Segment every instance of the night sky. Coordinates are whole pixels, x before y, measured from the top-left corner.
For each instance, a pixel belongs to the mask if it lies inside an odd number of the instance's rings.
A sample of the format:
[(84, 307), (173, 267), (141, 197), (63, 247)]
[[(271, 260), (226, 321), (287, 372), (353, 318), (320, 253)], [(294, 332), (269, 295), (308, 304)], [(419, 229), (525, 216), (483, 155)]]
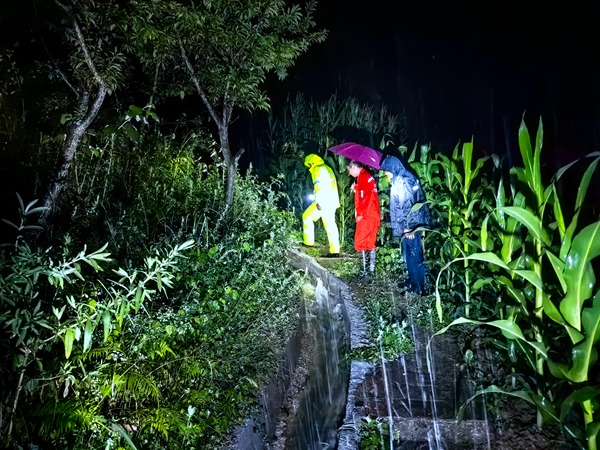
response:
[(393, 113), (406, 117), (409, 147), (416, 142), (428, 142), (439, 149), (474, 138), (476, 150), (518, 156), (517, 133), (523, 113), (532, 134), (541, 115), (545, 131), (544, 154), (557, 167), (579, 156), (598, 149), (600, 142), (600, 39), (597, 32), (600, 19), (600, 1), (573, 0), (559, 4), (534, 0), (496, 2), (373, 0), (320, 0), (317, 11), (317, 26), (330, 30), (327, 41), (313, 47), (299, 59), (285, 81), (274, 85), (270, 92), (275, 107), (289, 94), (298, 91), (317, 100), (326, 100), (335, 91), (340, 98), (351, 95), (376, 106), (383, 102)]

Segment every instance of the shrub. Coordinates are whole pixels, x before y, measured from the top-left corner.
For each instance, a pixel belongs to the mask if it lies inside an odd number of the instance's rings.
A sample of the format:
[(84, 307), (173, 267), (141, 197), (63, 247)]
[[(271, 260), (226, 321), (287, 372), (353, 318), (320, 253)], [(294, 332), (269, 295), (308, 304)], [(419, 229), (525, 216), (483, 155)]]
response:
[[(217, 168), (199, 163), (190, 148), (175, 148), (167, 142), (145, 152), (144, 163), (121, 166), (114, 180), (103, 180), (110, 185), (94, 207), (95, 195), (81, 197), (87, 207), (71, 213), (71, 229), (64, 221), (61, 229), (73, 236), (56, 242), (55, 247), (33, 249), (19, 241), (16, 249), (7, 246), (0, 262), (0, 301), (4, 307), (1, 319), (4, 330), (0, 345), (3, 350), (3, 417), (12, 417), (0, 431), (7, 446), (32, 445), (67, 448), (105, 447), (158, 448), (214, 448), (252, 403), (256, 403), (259, 386), (273, 374), (290, 331), (295, 327), (299, 305), (298, 278), (285, 264), (293, 222), (291, 215), (276, 208), (283, 198), (270, 183), (260, 183), (253, 174), (238, 178), (233, 214), (222, 214), (224, 204), (221, 174)], [(97, 252), (75, 252), (71, 250), (89, 237), (90, 242), (110, 241)], [(89, 191), (97, 192), (102, 180), (85, 177)], [(92, 167), (81, 163), (78, 174), (91, 174)], [(90, 223), (104, 223), (84, 235)], [(128, 188), (125, 196), (117, 187), (122, 181)], [(21, 410), (28, 410), (30, 414), (15, 414), (13, 403)], [(109, 262), (108, 251), (116, 258)]]

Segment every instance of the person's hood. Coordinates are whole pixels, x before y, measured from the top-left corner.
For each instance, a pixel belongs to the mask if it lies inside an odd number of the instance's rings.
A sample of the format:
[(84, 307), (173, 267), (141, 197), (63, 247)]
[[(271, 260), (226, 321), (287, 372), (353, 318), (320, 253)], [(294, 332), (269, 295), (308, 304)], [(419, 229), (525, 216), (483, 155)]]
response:
[(391, 172), (395, 176), (403, 176), (407, 171), (407, 170), (401, 161), (397, 157), (393, 156), (386, 156), (381, 165), (381, 171)]
[(306, 167), (310, 168), (315, 166), (324, 164), (324, 163), (323, 159), (319, 156), (315, 154), (310, 154), (305, 157), (304, 164)]

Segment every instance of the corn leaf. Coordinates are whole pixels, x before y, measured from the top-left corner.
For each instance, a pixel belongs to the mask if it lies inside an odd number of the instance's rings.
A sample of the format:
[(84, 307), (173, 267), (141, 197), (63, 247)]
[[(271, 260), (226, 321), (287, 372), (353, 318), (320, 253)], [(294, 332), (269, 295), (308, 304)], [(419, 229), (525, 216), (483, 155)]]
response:
[(504, 276), (500, 276), (495, 279), (503, 284), (507, 291), (509, 295), (519, 303), (522, 307), (525, 314), (528, 315), (526, 304), (526, 300), (522, 290), (515, 287), (510, 279)]
[(563, 402), (561, 406), (560, 419), (562, 423), (575, 404), (579, 404), (587, 400), (594, 399), (600, 395), (600, 389), (596, 388), (597, 387), (586, 386), (571, 393)]
[(593, 175), (597, 167), (600, 158), (596, 158), (588, 167), (585, 172), (580, 183), (578, 190), (575, 204), (573, 217), (568, 227), (563, 236), (561, 236), (561, 248), (559, 254), (561, 258), (565, 258), (570, 249), (573, 234), (578, 224), (579, 214)]
[(583, 229), (573, 240), (571, 248), (567, 256), (565, 266), (564, 277), (567, 287), (566, 295), (560, 304), (560, 311), (570, 325), (581, 332), (581, 313), (584, 302), (592, 296), (592, 288), (595, 283), (595, 278), (593, 269), (590, 261), (600, 254), (600, 221), (592, 224)]
[[(534, 186), (536, 197), (541, 204), (543, 195), (543, 187), (541, 173), (541, 152), (543, 141), (543, 125), (541, 117), (540, 117), (537, 131), (536, 136), (534, 157), (532, 167), (533, 174)], [(543, 205), (538, 204), (538, 208)]]
[(462, 317), (455, 320), (450, 324), (434, 334), (436, 335), (444, 333), (450, 328), (456, 325), (463, 324), (469, 324), (486, 325), (494, 327), (500, 330), (504, 336), (510, 339), (517, 339), (531, 346), (545, 358), (547, 358), (547, 352), (545, 346), (540, 342), (532, 342), (527, 340), (524, 336), (519, 326), (515, 322), (508, 320), (496, 320), (489, 322), (480, 321)]
[(590, 366), (597, 358), (596, 344), (600, 338), (600, 292), (595, 296), (592, 308), (584, 308), (582, 316), (582, 322), (585, 333), (585, 339), (572, 349), (572, 354), (573, 364), (567, 375), (570, 380), (574, 382), (583, 382), (588, 380)]
[(492, 385), (484, 389), (477, 391), (473, 396), (466, 400), (464, 404), (459, 408), (457, 415), (459, 422), (461, 421), (464, 415), (464, 411), (470, 402), (474, 400), (478, 396), (486, 394), (501, 394), (516, 397), (526, 401), (534, 405), (536, 404), (529, 392), (521, 390), (519, 391), (507, 391), (500, 388), (494, 385)]
[(463, 194), (467, 194), (468, 192), (471, 181), (476, 175), (471, 173), (472, 158), (473, 148), (473, 142), (463, 143), (462, 150), (462, 154), (463, 168), (465, 175)]
[(596, 440), (597, 436), (600, 431), (600, 422), (594, 422), (592, 423), (587, 425), (586, 430), (586, 437), (588, 440)]
[(578, 211), (582, 206), (592, 177), (595, 171), (599, 161), (600, 157), (594, 160), (588, 167), (585, 172), (583, 176), (578, 189), (576, 201), (575, 206), (575, 210)]
[(561, 242), (563, 242), (564, 236), (566, 231), (566, 227), (558, 193), (555, 184), (552, 184), (552, 187), (554, 198), (553, 206), (554, 210), (554, 214), (559, 232)]
[(517, 207), (504, 207), (500, 209), (516, 219), (531, 232), (536, 240), (540, 241), (549, 246), (550, 244), (548, 236), (543, 227), (541, 220), (525, 208)]
[(524, 121), (522, 119), (520, 126), (518, 134), (519, 146), (524, 165), (526, 178), (525, 180), (530, 186), (534, 185), (533, 172), (532, 168), (533, 164), (531, 143), (529, 133)]
[(566, 291), (567, 287), (563, 274), (565, 265), (563, 261), (561, 260), (548, 249), (545, 253), (553, 268), (560, 284), (562, 289), (563, 295)]

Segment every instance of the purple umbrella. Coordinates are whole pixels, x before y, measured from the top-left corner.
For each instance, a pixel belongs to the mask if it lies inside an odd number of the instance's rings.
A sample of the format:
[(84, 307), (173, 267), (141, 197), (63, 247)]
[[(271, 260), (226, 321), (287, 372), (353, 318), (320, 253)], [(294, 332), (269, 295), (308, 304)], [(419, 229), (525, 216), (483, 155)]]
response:
[(366, 146), (352, 142), (347, 142), (330, 148), (329, 150), (335, 153), (343, 156), (349, 159), (358, 161), (373, 168), (380, 169), (380, 164), (383, 154), (378, 151)]

